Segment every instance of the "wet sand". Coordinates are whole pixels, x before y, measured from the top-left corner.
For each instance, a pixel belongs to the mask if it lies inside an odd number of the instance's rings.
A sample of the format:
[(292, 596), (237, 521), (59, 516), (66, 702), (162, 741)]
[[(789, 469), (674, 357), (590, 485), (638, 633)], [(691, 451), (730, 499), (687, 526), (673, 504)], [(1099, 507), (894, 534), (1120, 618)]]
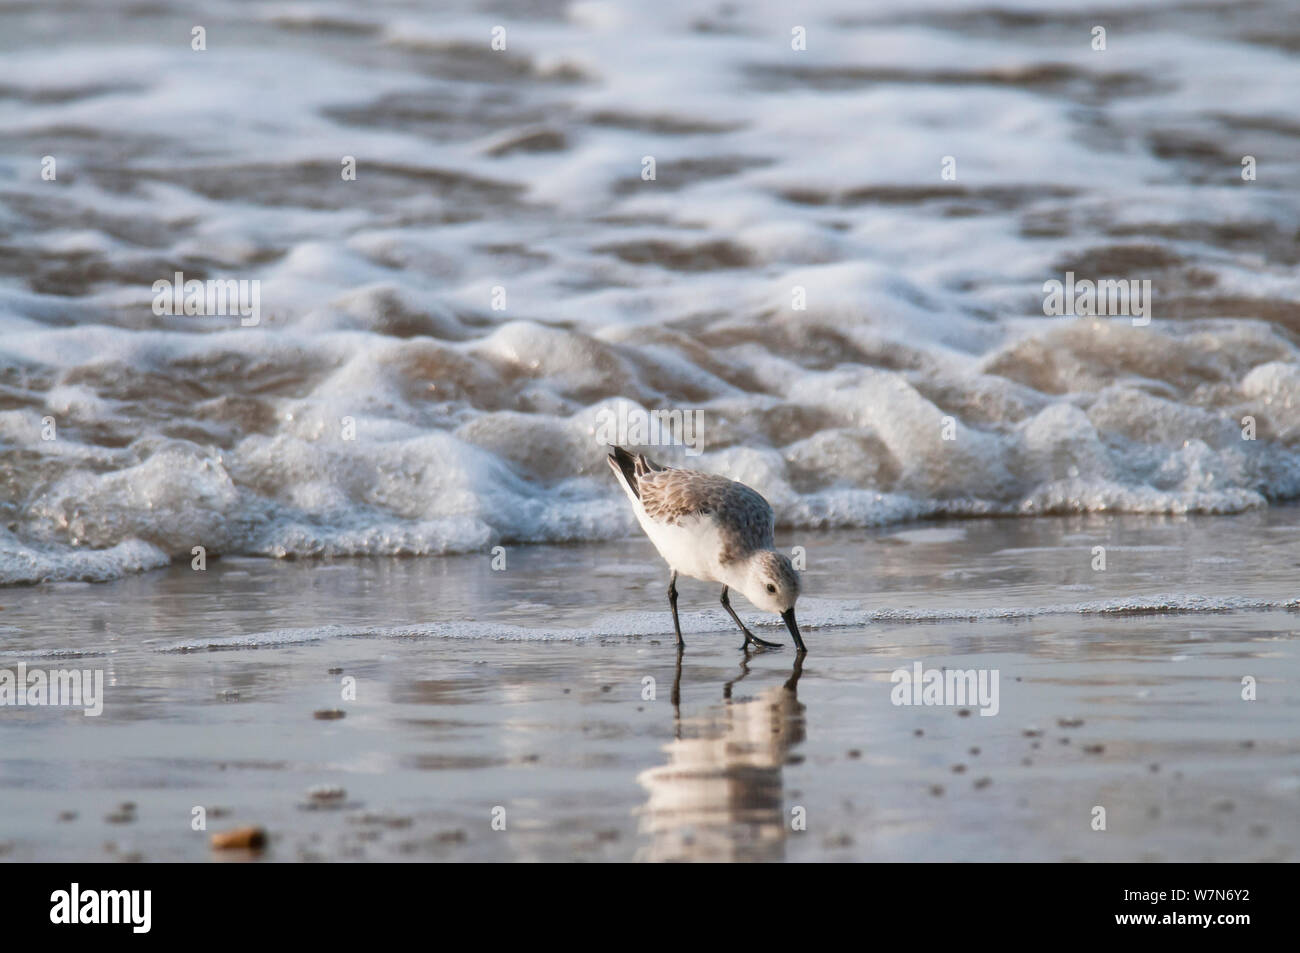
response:
[[(710, 586), (682, 583), (681, 607), (689, 645), (678, 667), (664, 595), (666, 574), (643, 539), (570, 547), (507, 547), (505, 570), (493, 571), (490, 555), (325, 562), (216, 559), (201, 573), (183, 565), (106, 584), (60, 584), (0, 590), (0, 666), (103, 668), (107, 692), (102, 716), (51, 708), (0, 708), (0, 860), (882, 860), (1213, 861), (1296, 860), (1300, 830), (1300, 665), (1297, 654), (1300, 509), (1288, 507), (1224, 518), (1116, 516), (958, 521), (777, 539), (807, 548), (806, 597), (799, 605), (810, 653), (800, 666), (791, 649), (745, 655)], [(926, 667), (998, 671), (999, 714), (984, 718), (975, 706), (894, 706), (890, 673), (919, 661)], [(271, 842), (261, 854), (212, 851), (209, 834), (246, 823), (265, 826)], [(1242, 700), (1242, 677), (1256, 679), (1257, 701)], [(194, 807), (207, 809), (207, 831), (192, 830)], [(1091, 569), (1097, 545), (1106, 547), (1107, 570)], [(1092, 829), (1095, 807), (1106, 808), (1106, 831)], [(356, 678), (355, 701), (341, 697), (346, 677)]]

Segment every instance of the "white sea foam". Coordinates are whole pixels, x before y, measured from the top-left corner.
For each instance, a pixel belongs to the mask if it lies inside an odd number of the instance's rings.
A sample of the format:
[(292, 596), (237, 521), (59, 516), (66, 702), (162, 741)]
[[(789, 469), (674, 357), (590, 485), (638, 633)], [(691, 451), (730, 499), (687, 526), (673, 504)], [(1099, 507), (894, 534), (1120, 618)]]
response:
[[(1242, 10), (1139, 1), (1114, 12), (1110, 50), (1099, 54), (1072, 3), (1010, 2), (1016, 18), (944, 0), (893, 6), (833, 0), (799, 12), (809, 50), (791, 50), (787, 6), (768, 0), (707, 8), (682, 0), (643, 7), (588, 1), (508, 17), (508, 51), (487, 47), (500, 14), (469, 1), (440, 4), (436, 22), (401, 3), (215, 4), (212, 16), (234, 26), (198, 54), (184, 42), (140, 43), (172, 22), (160, 7), (95, 2), (83, 10), (103, 26), (91, 47), (49, 38), (19, 12), (0, 13), (6, 36), (0, 95), (0, 584), (115, 577), (186, 557), (197, 544), (215, 553), (281, 556), (454, 553), (507, 542), (593, 540), (635, 529), (603, 462), (595, 424), (603, 407), (701, 410), (705, 454), (687, 459), (676, 446), (650, 452), (750, 482), (776, 504), (780, 527), (865, 526), (944, 516), (1110, 511), (1235, 513), (1300, 496), (1300, 369), (1294, 337), (1300, 285), (1294, 266), (1300, 148), (1289, 95), (1300, 83), (1300, 65), (1260, 27), (1290, 12), (1280, 0)], [(1042, 283), (1065, 273), (1154, 280), (1154, 322), (1042, 316)], [(237, 317), (153, 316), (151, 283), (174, 273), (261, 281), (263, 323), (240, 329)], [(1250, 148), (1261, 166), (1257, 181), (1241, 181), (1239, 152)], [(48, 152), (58, 159), (58, 179), (44, 182), (35, 160)], [(357, 159), (356, 181), (340, 178), (341, 157)], [(956, 158), (956, 181), (940, 179), (942, 157)], [(655, 181), (641, 179), (643, 157), (655, 157)]]

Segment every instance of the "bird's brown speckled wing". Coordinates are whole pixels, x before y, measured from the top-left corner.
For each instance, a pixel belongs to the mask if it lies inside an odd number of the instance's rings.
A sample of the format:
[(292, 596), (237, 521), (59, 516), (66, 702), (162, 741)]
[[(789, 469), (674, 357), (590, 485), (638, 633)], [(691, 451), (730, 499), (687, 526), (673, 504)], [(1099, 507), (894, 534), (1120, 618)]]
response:
[(725, 564), (756, 549), (771, 548), (773, 544), (774, 518), (772, 509), (763, 497), (748, 486), (719, 476), (683, 469), (650, 469), (655, 465), (650, 464), (644, 471), (638, 466), (638, 491), (647, 516), (658, 522), (675, 524), (692, 517), (712, 518), (722, 531), (724, 547), (719, 560)]

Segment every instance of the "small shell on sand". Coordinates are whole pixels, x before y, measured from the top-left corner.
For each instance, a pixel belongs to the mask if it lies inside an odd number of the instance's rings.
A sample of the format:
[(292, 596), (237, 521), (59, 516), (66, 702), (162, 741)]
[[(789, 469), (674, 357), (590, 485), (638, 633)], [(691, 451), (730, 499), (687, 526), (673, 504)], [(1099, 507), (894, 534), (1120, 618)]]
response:
[(215, 849), (261, 849), (267, 844), (267, 834), (264, 828), (253, 826), (249, 826), (211, 834), (211, 846)]

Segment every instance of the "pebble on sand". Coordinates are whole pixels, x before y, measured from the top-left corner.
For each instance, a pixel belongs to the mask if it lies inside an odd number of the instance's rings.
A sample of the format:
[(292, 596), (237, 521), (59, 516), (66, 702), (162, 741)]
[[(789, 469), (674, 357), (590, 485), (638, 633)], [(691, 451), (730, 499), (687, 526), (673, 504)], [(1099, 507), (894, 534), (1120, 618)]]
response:
[(108, 823), (117, 824), (133, 823), (136, 819), (136, 805), (132, 802), (124, 802), (118, 806), (116, 810), (106, 815), (105, 819)]
[(319, 785), (308, 789), (307, 794), (308, 798), (312, 801), (319, 802), (335, 802), (344, 800), (346, 797), (346, 790), (340, 786), (323, 785)]
[(211, 846), (215, 849), (246, 849), (259, 850), (267, 844), (267, 834), (264, 828), (253, 826), (247, 826), (226, 831), (213, 833), (211, 837)]

